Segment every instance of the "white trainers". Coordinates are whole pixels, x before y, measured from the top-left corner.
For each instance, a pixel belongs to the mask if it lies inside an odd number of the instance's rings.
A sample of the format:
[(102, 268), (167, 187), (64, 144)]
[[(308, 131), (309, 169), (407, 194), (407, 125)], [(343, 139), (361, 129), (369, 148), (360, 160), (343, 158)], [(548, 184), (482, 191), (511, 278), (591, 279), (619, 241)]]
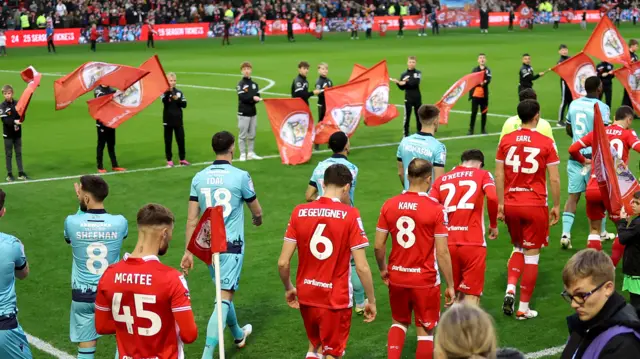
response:
[(360, 306), (356, 304), (355, 309), (356, 316), (357, 315), (364, 315), (365, 308), (368, 303), (368, 299), (365, 299), (365, 302)]
[(569, 235), (563, 234), (560, 241), (561, 247), (564, 249), (572, 249), (571, 239)]
[(241, 154), (238, 160), (238, 161), (243, 162), (247, 160), (247, 158), (246, 154), (242, 153), (244, 154)]
[(250, 160), (262, 160), (263, 158), (259, 156), (254, 152), (249, 152), (247, 158)]
[(616, 235), (613, 233), (609, 233), (605, 231), (606, 232), (600, 233), (601, 241), (609, 241), (615, 239)]
[(536, 318), (538, 316), (538, 312), (530, 309), (525, 312), (520, 312), (519, 310), (516, 314), (516, 319), (519, 320), (524, 320)]
[(235, 340), (235, 343), (238, 348), (242, 348), (246, 345), (246, 341), (248, 337), (252, 334), (252, 324), (248, 324), (241, 328), (244, 334), (243, 338), (239, 340)]

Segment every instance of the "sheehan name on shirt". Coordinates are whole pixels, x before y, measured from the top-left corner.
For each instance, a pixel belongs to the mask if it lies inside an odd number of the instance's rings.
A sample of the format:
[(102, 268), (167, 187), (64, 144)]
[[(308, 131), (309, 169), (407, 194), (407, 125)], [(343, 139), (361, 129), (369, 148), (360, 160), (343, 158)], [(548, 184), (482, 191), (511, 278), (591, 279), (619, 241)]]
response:
[(124, 284), (133, 284), (151, 286), (152, 284), (152, 274), (128, 273), (116, 273), (114, 277), (114, 282)]
[(323, 217), (339, 219), (345, 219), (348, 213), (347, 211), (342, 210), (338, 210), (326, 208), (304, 208), (299, 210), (298, 215), (300, 217)]

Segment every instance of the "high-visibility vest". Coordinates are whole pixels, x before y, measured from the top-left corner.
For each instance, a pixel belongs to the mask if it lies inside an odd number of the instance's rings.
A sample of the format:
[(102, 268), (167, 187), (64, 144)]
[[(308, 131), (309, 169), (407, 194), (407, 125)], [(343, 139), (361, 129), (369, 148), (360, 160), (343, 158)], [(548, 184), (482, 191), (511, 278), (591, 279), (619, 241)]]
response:
[(46, 17), (43, 15), (41, 15), (37, 18), (36, 23), (39, 28), (45, 28), (46, 22)]
[(395, 8), (392, 4), (390, 7), (389, 5), (388, 14), (388, 15), (393, 16), (395, 13)]
[(28, 15), (24, 14), (20, 16), (21, 24), (22, 29), (28, 29), (30, 26), (29, 19)]
[(409, 15), (408, 14), (408, 6), (401, 6), (400, 9), (400, 15), (405, 16)]

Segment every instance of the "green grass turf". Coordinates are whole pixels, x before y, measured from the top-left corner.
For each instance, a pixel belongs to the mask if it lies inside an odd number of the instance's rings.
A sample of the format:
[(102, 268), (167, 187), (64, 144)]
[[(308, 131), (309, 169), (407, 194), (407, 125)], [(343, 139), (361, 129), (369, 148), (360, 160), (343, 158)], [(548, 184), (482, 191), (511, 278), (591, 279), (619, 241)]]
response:
[[(422, 90), (424, 103), (435, 103), (449, 86), (476, 65), (477, 53), (486, 52), (493, 75), (489, 112), (499, 114), (515, 113), (518, 69), (522, 52), (531, 53), (533, 68), (540, 72), (556, 64), (558, 44), (567, 44), (573, 55), (581, 49), (589, 36), (575, 25), (554, 31), (549, 27), (538, 27), (532, 32), (507, 33), (505, 28), (491, 29), (488, 35), (477, 34), (477, 30), (444, 30), (439, 37), (420, 38), (410, 32), (401, 40), (391, 33), (385, 38), (351, 41), (346, 34), (330, 34), (321, 43), (310, 36), (297, 36), (297, 43), (287, 43), (284, 37), (269, 38), (263, 46), (254, 38), (233, 39), (232, 47), (220, 47), (220, 40), (169, 42), (158, 42), (155, 51), (146, 49), (143, 43), (99, 45), (95, 55), (85, 46), (59, 47), (57, 55), (49, 55), (44, 48), (9, 49), (9, 57), (0, 58), (1, 70), (20, 70), (31, 64), (44, 73), (67, 73), (83, 63), (92, 60), (138, 65), (157, 52), (166, 71), (177, 71), (179, 84), (233, 89), (239, 77), (193, 74), (186, 72), (208, 72), (238, 75), (241, 61), (252, 61), (255, 75), (277, 81), (269, 91), (288, 94), (298, 61), (305, 60), (313, 64), (309, 82), (315, 83), (315, 65), (322, 61), (330, 63), (330, 77), (336, 84), (345, 83), (355, 62), (368, 66), (386, 58), (391, 76), (398, 76), (404, 70), (407, 55), (418, 56), (418, 68), (423, 71)], [(241, 285), (235, 299), (240, 323), (252, 322), (255, 332), (242, 352), (232, 348), (228, 333), (226, 340), (229, 354), (237, 358), (301, 358), (306, 350), (306, 340), (300, 314), (286, 306), (276, 268), (282, 238), (291, 209), (302, 200), (313, 167), (328, 154), (315, 154), (309, 164), (288, 168), (274, 159), (236, 164), (252, 174), (264, 213), (264, 225), (257, 229), (246, 223), (246, 256)], [(76, 212), (77, 204), (71, 179), (57, 181), (1, 186), (8, 194), (8, 215), (0, 221), (0, 229), (23, 239), (31, 267), (31, 276), (17, 285), (21, 324), (26, 331), (73, 355), (76, 347), (68, 340), (70, 296), (71, 252), (62, 237), (64, 216)], [(490, 242), (483, 306), (495, 319), (500, 345), (516, 347), (527, 353), (563, 344), (566, 338), (565, 316), (571, 314), (571, 308), (560, 298), (562, 266), (574, 251), (585, 247), (587, 232), (584, 204), (580, 202), (573, 232), (575, 250), (563, 251), (559, 248), (560, 225), (551, 228), (551, 246), (543, 252), (532, 307), (540, 311), (538, 319), (522, 322), (504, 317), (500, 310), (506, 281), (505, 266), (511, 249), (505, 225), (500, 224), (500, 239)], [(96, 129), (82, 98), (63, 111), (54, 111), (52, 76), (45, 76), (33, 99), (24, 128), (24, 160), (26, 171), (35, 179), (92, 173), (95, 169)], [(124, 214), (131, 222), (130, 235), (122, 251), (132, 251), (136, 241), (135, 213), (147, 202), (160, 202), (174, 211), (177, 220), (172, 248), (162, 261), (177, 268), (182, 254), (190, 179), (202, 166), (108, 176), (111, 193), (105, 204), (111, 212)], [(236, 96), (235, 92), (181, 87), (190, 103), (185, 113), (188, 159), (194, 163), (213, 160), (209, 139), (216, 130), (236, 131)], [(401, 191), (396, 174), (395, 145), (351, 151), (350, 159), (361, 168), (355, 197), (370, 238), (374, 237), (376, 220), (383, 201)], [(161, 113), (159, 101), (118, 129), (117, 151), (120, 164), (132, 170), (164, 165)], [(386, 335), (391, 320), (386, 289), (380, 280), (371, 248), (367, 251), (375, 280), (379, 313), (375, 322), (367, 325), (355, 316), (347, 352), (350, 358), (385, 358)], [(214, 289), (205, 266), (200, 263), (188, 278), (200, 336), (196, 343), (186, 347), (188, 358), (198, 358), (203, 347), (207, 323), (213, 307)], [(399, 142), (403, 120), (399, 118), (381, 127), (367, 128), (362, 124), (352, 139), (352, 147)], [(447, 170), (451, 168), (465, 149), (482, 148), (491, 170), (498, 137), (494, 136), (446, 141), (448, 152)], [(560, 96), (558, 77), (552, 73), (535, 82), (544, 118), (556, 120)], [(257, 152), (262, 155), (278, 153), (263, 106), (259, 104)], [(469, 119), (467, 114), (451, 113), (450, 125), (439, 128), (438, 138), (465, 135)], [(563, 130), (555, 131), (562, 162), (563, 205), (566, 197), (566, 174), (564, 170), (570, 141)], [(96, 358), (113, 358), (114, 339), (109, 337), (100, 340)], [(17, 73), (0, 73), (0, 83), (12, 83), (20, 93), (24, 86)], [(404, 355), (410, 359), (415, 349), (414, 329), (410, 329)], [(499, 132), (504, 118), (489, 117), (488, 132)], [(392, 88), (392, 103), (402, 103), (402, 92)], [(621, 103), (621, 86), (615, 83), (614, 104)], [(469, 105), (463, 98), (455, 109), (468, 111)], [(625, 24), (621, 34), (631, 36), (634, 32)], [(36, 358), (49, 357), (36, 350)], [(634, 167), (638, 157), (634, 155), (631, 162)]]

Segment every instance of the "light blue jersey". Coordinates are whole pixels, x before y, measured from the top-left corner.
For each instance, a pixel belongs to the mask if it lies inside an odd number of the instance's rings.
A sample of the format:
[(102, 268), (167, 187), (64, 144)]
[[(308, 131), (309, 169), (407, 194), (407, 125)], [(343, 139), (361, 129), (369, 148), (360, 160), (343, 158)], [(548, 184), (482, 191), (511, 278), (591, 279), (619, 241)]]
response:
[(0, 233), (0, 317), (13, 315), (18, 312), (17, 305), (17, 301), (15, 287), (15, 271), (23, 269), (27, 265), (27, 261), (22, 243), (15, 237), (4, 233)]
[(318, 196), (322, 196), (324, 193), (323, 185), (324, 181), (324, 174), (327, 168), (334, 164), (341, 164), (346, 166), (352, 174), (353, 180), (349, 195), (351, 200), (351, 205), (354, 206), (354, 196), (357, 180), (358, 168), (353, 163), (349, 162), (346, 156), (338, 154), (334, 154), (329, 158), (319, 163), (314, 170), (310, 179), (309, 185), (314, 186), (318, 191)]
[(404, 189), (408, 190), (409, 184), (407, 173), (409, 164), (414, 158), (418, 158), (430, 161), (434, 167), (444, 167), (446, 160), (446, 148), (444, 144), (438, 140), (430, 133), (419, 132), (402, 139), (397, 151), (397, 160), (402, 162), (404, 171)]
[(96, 288), (101, 277), (108, 266), (119, 261), (123, 240), (128, 236), (128, 221), (121, 215), (110, 215), (102, 208), (101, 210), (89, 210), (85, 212), (80, 211), (76, 214), (68, 216), (64, 223), (64, 240), (72, 246), (73, 256), (72, 276), (71, 280), (73, 297), (74, 301), (86, 302), (92, 299), (80, 297), (95, 297)]
[[(593, 130), (594, 126), (594, 104), (598, 104), (605, 126), (610, 124), (610, 108), (600, 100), (592, 98), (582, 97), (572, 101), (566, 116), (567, 123), (571, 125), (573, 134), (572, 141), (573, 144)], [(588, 147), (581, 150), (582, 155), (589, 155), (593, 152), (591, 147)]]
[(255, 200), (256, 196), (252, 180), (248, 172), (234, 167), (228, 161), (216, 160), (213, 164), (195, 175), (192, 181), (190, 193), (190, 201), (198, 201), (201, 214), (209, 207), (222, 206), (227, 238), (227, 254), (243, 254), (245, 241), (244, 234), (244, 210), (243, 206), (245, 202), (249, 203)]

